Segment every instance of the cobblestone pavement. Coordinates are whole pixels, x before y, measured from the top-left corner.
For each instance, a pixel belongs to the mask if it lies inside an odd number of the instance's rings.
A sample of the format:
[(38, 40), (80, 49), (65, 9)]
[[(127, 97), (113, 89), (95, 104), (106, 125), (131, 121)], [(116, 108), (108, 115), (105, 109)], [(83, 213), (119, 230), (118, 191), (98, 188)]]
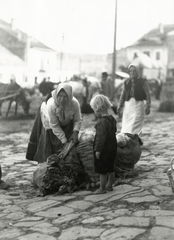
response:
[(27, 240), (72, 240), (83, 239), (88, 240), (93, 239), (110, 240), (121, 239), (128, 240), (132, 239), (137, 240), (174, 240), (174, 195), (172, 192), (166, 172), (170, 165), (170, 161), (174, 154), (174, 117), (170, 114), (157, 113), (153, 112), (151, 116), (146, 118), (143, 138), (144, 144), (141, 159), (135, 166), (134, 177), (125, 180), (119, 185), (114, 187), (114, 191), (101, 195), (92, 195), (92, 191), (81, 191), (59, 196), (51, 195), (44, 197), (37, 197), (38, 191), (31, 186), (32, 173), (38, 167), (36, 163), (25, 160), (25, 155), (29, 134), (25, 132), (5, 135), (0, 133), (0, 151), (2, 151), (1, 162), (3, 173), (3, 179), (12, 185), (8, 191), (0, 190), (0, 239)]

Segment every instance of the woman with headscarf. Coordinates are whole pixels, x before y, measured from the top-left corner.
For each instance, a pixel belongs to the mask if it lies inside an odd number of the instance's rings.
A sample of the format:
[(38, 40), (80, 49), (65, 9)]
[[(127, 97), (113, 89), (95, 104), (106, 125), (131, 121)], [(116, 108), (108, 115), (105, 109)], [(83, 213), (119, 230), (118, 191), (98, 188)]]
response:
[[(149, 88), (147, 81), (147, 80), (142, 78), (138, 76), (138, 70), (136, 66), (132, 64), (128, 66), (128, 71), (130, 76), (131, 77), (124, 81), (122, 92), (119, 101), (117, 112), (119, 114), (122, 107), (124, 106), (122, 122), (122, 127), (121, 132), (124, 133), (137, 134), (141, 137), (142, 129), (143, 128), (145, 113), (147, 116), (150, 112), (151, 100)], [(145, 103), (146, 100), (146, 105)]]
[(42, 103), (38, 111), (31, 134), (26, 156), (26, 159), (31, 160), (37, 161), (38, 163), (45, 162), (49, 156), (58, 152), (69, 140), (73, 140), (74, 143), (77, 143), (78, 139), (78, 134), (81, 126), (82, 120), (79, 102), (73, 95), (72, 87), (66, 83), (60, 83), (55, 90), (51, 93), (51, 97), (46, 101)]

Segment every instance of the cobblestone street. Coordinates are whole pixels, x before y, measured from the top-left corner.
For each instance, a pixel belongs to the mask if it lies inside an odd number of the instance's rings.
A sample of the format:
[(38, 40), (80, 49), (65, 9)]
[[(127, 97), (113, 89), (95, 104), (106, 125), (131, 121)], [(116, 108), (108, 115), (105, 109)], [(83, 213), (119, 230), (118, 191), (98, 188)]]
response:
[[(31, 183), (33, 171), (37, 168), (37, 163), (25, 160), (25, 154), (29, 136), (28, 131), (10, 134), (0, 134), (0, 151), (2, 152), (0, 160), (3, 173), (3, 179), (12, 186), (7, 190), (0, 190), (0, 240), (10, 239), (15, 240), (74, 240), (83, 239), (87, 240), (91, 239), (104, 240), (128, 240), (132, 239), (137, 240), (174, 240), (174, 195), (169, 184), (167, 172), (170, 166), (170, 161), (174, 154), (174, 116), (170, 113), (158, 113), (154, 110), (150, 115), (146, 117), (143, 134), (143, 140), (142, 155), (140, 160), (135, 166), (133, 177), (124, 180), (118, 185), (114, 187), (114, 191), (99, 195), (93, 195), (91, 191), (80, 191), (69, 194), (65, 194), (60, 196), (50, 195), (43, 197), (38, 197), (38, 191), (33, 187)], [(83, 120), (90, 119), (92, 125), (93, 114), (89, 116), (85, 115)]]

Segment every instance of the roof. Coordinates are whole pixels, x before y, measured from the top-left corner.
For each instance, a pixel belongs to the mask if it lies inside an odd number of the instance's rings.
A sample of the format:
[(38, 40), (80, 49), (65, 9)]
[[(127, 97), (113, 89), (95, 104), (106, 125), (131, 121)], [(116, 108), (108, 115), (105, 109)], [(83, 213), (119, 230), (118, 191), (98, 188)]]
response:
[(155, 38), (151, 39), (142, 38), (136, 42), (129, 47), (136, 46), (158, 46), (156, 45), (160, 46), (158, 45), (163, 45), (164, 41), (159, 38)]
[(1, 65), (4, 66), (25, 66), (25, 62), (17, 56), (12, 53), (7, 49), (1, 45), (0, 46), (0, 67)]
[(167, 24), (165, 25), (161, 25), (163, 30), (163, 33), (160, 33), (160, 26), (157, 27), (151, 30), (142, 37), (144, 37), (149, 38), (159, 36), (166, 36), (167, 33), (173, 30), (174, 30), (174, 24)]
[(166, 37), (167, 37), (169, 32), (174, 31), (174, 24), (169, 24), (165, 25), (160, 25), (157, 27), (151, 30), (140, 38), (139, 40), (134, 43), (130, 46), (128, 47), (139, 46), (152, 46), (163, 45), (165, 41)]
[[(0, 44), (2, 45), (14, 54), (18, 56), (20, 58), (24, 60), (25, 58), (25, 50), (28, 38), (28, 35), (22, 31), (18, 29), (13, 29), (10, 24), (0, 19)], [(46, 50), (55, 51), (53, 50), (47, 46), (35, 39), (30, 37), (30, 47), (33, 48), (41, 48)]]
[(131, 60), (131, 64), (133, 64), (147, 68), (152, 69), (152, 68), (156, 68), (157, 69), (161, 67), (161, 65), (155, 60), (154, 60), (145, 54), (143, 53), (137, 53), (137, 57)]

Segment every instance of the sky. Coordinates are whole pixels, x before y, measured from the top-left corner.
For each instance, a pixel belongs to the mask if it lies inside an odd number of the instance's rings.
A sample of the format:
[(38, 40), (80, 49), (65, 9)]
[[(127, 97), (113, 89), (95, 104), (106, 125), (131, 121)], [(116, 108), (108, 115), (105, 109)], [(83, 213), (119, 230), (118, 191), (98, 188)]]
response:
[(174, 24), (174, 0), (117, 0), (117, 11), (115, 11), (115, 4), (116, 0), (0, 0), (0, 18), (8, 22), (15, 18), (15, 26), (50, 47), (58, 51), (72, 52), (77, 53), (82, 53), (105, 54), (113, 52), (114, 36), (114, 30), (115, 12), (117, 13), (116, 38), (116, 48), (118, 49), (123, 48), (135, 42), (143, 35), (160, 24)]

